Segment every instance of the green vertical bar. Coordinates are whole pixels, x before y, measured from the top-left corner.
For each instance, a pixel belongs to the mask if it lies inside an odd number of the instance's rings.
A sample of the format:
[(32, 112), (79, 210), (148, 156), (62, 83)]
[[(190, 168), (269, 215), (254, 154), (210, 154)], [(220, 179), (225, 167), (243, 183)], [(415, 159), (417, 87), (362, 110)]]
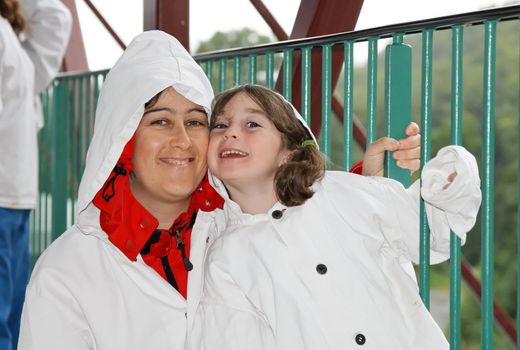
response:
[(205, 73), (208, 78), (210, 81), (210, 83), (212, 79), (213, 61), (211, 59), (205, 62)]
[(234, 86), (240, 85), (241, 79), (240, 74), (241, 76), (241, 57), (237, 56), (233, 58), (233, 82)]
[(58, 80), (55, 88), (54, 103), (55, 109), (53, 149), (53, 157), (52, 162), (53, 166), (52, 197), (52, 239), (53, 241), (66, 230), (66, 226), (67, 182), (67, 178), (68, 170), (67, 166), (68, 154), (68, 139), (67, 135), (68, 129), (68, 113), (69, 109), (68, 94), (68, 87), (69, 83), (68, 79)]
[(266, 82), (267, 86), (270, 90), (274, 88), (274, 52), (268, 52), (266, 55)]
[[(462, 61), (463, 55), (463, 26), (457, 25), (452, 28), (452, 50), (451, 93), (451, 143), (457, 145), (462, 145), (462, 95), (463, 83), (462, 85), (463, 69)], [(451, 231), (450, 248), (450, 349), (455, 350), (461, 350), (460, 338), (461, 334), (461, 260), (460, 239)]]
[(376, 136), (377, 102), (377, 79), (378, 57), (378, 37), (370, 37), (368, 40), (368, 58), (367, 81), (367, 132), (366, 143), (368, 145), (375, 141)]
[(221, 92), (225, 90), (226, 88), (226, 66), (227, 62), (226, 58), (221, 58), (219, 61), (220, 68), (219, 75), (219, 92)]
[(310, 125), (311, 109), (311, 53), (312, 47), (303, 47), (302, 50), (302, 89), (301, 94), (302, 112), (302, 116), (306, 122)]
[(481, 211), (482, 227), (482, 334), (482, 350), (493, 350), (493, 269), (494, 209), (494, 125), (495, 63), (496, 31), (496, 20), (487, 20), (485, 23), (485, 37), (483, 87), (483, 140), (482, 163), (482, 207)]
[(249, 83), (254, 84), (256, 84), (257, 80), (257, 56), (254, 54), (251, 55), (250, 54), (248, 58), (249, 62)]
[[(394, 42), (386, 47), (385, 81), (385, 114), (386, 118), (387, 135), (395, 139), (399, 139), (405, 136), (404, 130), (410, 122), (411, 118), (411, 79), (412, 71), (411, 66), (412, 50), (410, 46), (403, 43), (402, 34), (394, 34)], [(410, 177), (408, 170), (399, 168), (389, 152), (385, 158), (385, 168), (386, 176), (399, 181), (406, 187), (409, 185)]]
[[(70, 113), (71, 121), (66, 130), (67, 136), (70, 142), (70, 148), (68, 151), (67, 167), (70, 172), (70, 176), (67, 181), (70, 181), (64, 189), (66, 188), (67, 194), (67, 203), (73, 194), (73, 189), (75, 186), (75, 173), (77, 165), (77, 156), (76, 158), (77, 144), (76, 131), (80, 118), (79, 101), (81, 97), (79, 94), (80, 77), (76, 77), (70, 79), (70, 85), (71, 89), (69, 93), (70, 99)], [(67, 216), (67, 225), (70, 221), (70, 216)]]
[(353, 104), (354, 82), (354, 66), (353, 59), (354, 47), (352, 41), (346, 41), (344, 44), (344, 60), (345, 64), (344, 75), (344, 96), (343, 101), (344, 105), (343, 126), (343, 133), (344, 137), (343, 148), (343, 170), (349, 170), (352, 164), (352, 155), (353, 133)]
[[(422, 87), (421, 100), (421, 123), (422, 127), (421, 148), (421, 169), (430, 158), (431, 136), (431, 105), (432, 83), (432, 52), (433, 30), (429, 29), (425, 29), (422, 33), (422, 79), (421, 83)], [(420, 236), (419, 283), (421, 299), (428, 309), (430, 305), (430, 232), (427, 220), (424, 202), (421, 197), (420, 202)]]
[(292, 101), (292, 49), (284, 49), (283, 52), (283, 65), (284, 63), (283, 72), (283, 95), (288, 101)]
[[(520, 326), (519, 328), (520, 320), (520, 162), (518, 162), (517, 179), (517, 285), (516, 292), (517, 298), (516, 305), (517, 303), (516, 316), (516, 320), (517, 326), (516, 330), (517, 340), (517, 350), (520, 350)], [(520, 94), (518, 100), (519, 101), (518, 130), (518, 135), (520, 135)], [(518, 154), (520, 157), (520, 142), (518, 142)], [(520, 71), (520, 61), (519, 63), (519, 73)], [(520, 29), (519, 32), (520, 35)]]
[(54, 81), (52, 88), (47, 91), (51, 93), (47, 96), (47, 111), (43, 136), (44, 136), (42, 146), (46, 147), (44, 153), (45, 159), (39, 162), (43, 161), (42, 168), (44, 172), (43, 178), (45, 179), (45, 188), (40, 187), (45, 191), (42, 205), (43, 209), (41, 225), (43, 226), (42, 232), (39, 235), (37, 243), (37, 249), (38, 255), (41, 253), (45, 246), (47, 241), (51, 242), (51, 229), (52, 219), (49, 217), (52, 212), (51, 206), (49, 203), (52, 191), (52, 168), (51, 166), (54, 149), (55, 111), (55, 103), (56, 87), (57, 81)]
[(332, 66), (332, 44), (326, 44), (322, 46), (322, 115), (321, 138), (321, 150), (326, 156), (330, 156), (331, 152), (331, 133), (330, 129), (331, 117), (332, 83), (331, 84)]

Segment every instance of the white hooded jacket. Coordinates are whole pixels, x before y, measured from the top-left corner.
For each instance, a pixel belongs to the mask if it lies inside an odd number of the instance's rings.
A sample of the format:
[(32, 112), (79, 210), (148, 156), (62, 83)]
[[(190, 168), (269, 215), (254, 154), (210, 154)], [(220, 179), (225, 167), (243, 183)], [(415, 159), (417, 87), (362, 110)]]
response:
[(168, 350), (183, 349), (188, 321), (187, 316), (198, 302), (200, 287), (200, 265), (205, 251), (207, 235), (213, 222), (214, 213), (200, 212), (192, 231), (190, 257), (194, 267), (189, 276), (187, 301), (139, 256), (136, 261), (131, 261), (109, 241), (107, 235), (100, 228), (99, 211), (91, 201), (106, 181), (119, 158), (124, 147), (134, 133), (144, 112), (144, 104), (159, 92), (170, 86), (188, 99), (204, 107), (209, 114), (213, 94), (211, 86), (202, 70), (176, 39), (162, 31), (144, 32), (135, 38), (109, 73), (104, 83), (97, 107), (95, 128), (79, 190), (75, 225), (70, 228), (45, 251), (35, 266), (28, 288), (23, 313), (19, 349), (83, 350), (146, 349)]
[[(437, 350), (450, 348), (444, 335), (421, 301), (412, 264), (419, 261), (419, 181), (406, 190), (399, 182), (380, 177), (365, 177), (344, 172), (327, 171), (324, 179), (313, 184), (314, 196), (302, 205), (289, 208), (277, 202), (266, 214), (251, 215), (243, 213), (238, 205), (230, 199), (222, 183), (212, 176), (212, 184), (225, 199), (224, 212), (227, 222), (218, 228), (223, 231), (209, 249), (205, 263), (203, 295), (188, 339), (191, 350), (274, 350), (340, 350), (356, 349), (385, 350)], [(461, 147), (451, 145), (439, 151), (438, 156), (425, 166), (422, 176), (424, 186), (422, 190), (431, 229), (431, 262), (436, 263), (449, 258), (450, 227), (464, 242), (466, 233), (474, 226), (481, 199), (478, 169), (474, 157)], [(447, 189), (442, 189), (453, 170), (459, 174)]]
[(16, 37), (7, 34), (9, 24), (4, 18), (0, 19), (1, 32), (0, 38), (0, 148), (2, 155), (0, 162), (0, 207), (16, 209), (33, 209), (36, 205), (38, 186), (38, 155), (37, 132), (43, 125), (42, 111), (38, 95), (43, 91), (58, 72), (69, 39), (71, 24), (71, 16), (66, 7), (58, 0), (22, 0), (21, 5), (23, 14), (27, 20), (27, 26), (22, 35), (24, 39), (21, 45)]

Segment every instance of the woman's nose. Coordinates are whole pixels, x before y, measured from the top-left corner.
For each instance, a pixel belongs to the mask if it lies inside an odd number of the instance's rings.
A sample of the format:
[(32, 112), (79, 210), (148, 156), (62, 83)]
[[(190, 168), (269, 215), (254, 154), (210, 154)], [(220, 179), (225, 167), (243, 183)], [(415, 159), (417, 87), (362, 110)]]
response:
[(173, 147), (177, 147), (183, 149), (187, 149), (191, 147), (192, 143), (191, 139), (188, 133), (184, 124), (180, 124), (182, 125), (178, 125), (173, 129), (172, 134), (170, 140), (170, 145)]

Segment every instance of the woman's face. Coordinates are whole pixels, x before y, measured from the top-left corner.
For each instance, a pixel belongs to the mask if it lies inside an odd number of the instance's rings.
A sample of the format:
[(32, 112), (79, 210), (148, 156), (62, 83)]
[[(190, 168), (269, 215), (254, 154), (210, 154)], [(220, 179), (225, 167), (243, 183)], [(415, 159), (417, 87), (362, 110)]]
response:
[(168, 88), (161, 93), (155, 105), (146, 109), (135, 134), (135, 145), (132, 159), (134, 175), (131, 182), (132, 193), (141, 204), (155, 206), (160, 203), (171, 203), (181, 201), (189, 201), (191, 195), (206, 173), (206, 159), (209, 132), (207, 116), (202, 106), (195, 104), (178, 93), (173, 88)]
[(211, 171), (229, 187), (272, 185), (274, 180), (274, 176), (278, 168), (283, 162), (289, 152), (283, 145), (282, 135), (258, 104), (256, 103), (245, 93), (237, 93), (226, 105), (221, 113), (215, 116), (215, 126), (210, 133), (210, 142), (208, 152), (208, 164)]

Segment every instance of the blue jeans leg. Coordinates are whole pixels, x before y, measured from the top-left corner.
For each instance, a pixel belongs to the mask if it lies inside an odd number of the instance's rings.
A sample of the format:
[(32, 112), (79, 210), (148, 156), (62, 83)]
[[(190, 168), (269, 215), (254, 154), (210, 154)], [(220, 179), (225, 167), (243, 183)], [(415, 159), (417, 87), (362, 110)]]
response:
[(24, 209), (20, 210), (16, 209), (0, 208), (0, 349), (14, 350), (17, 346), (21, 314), (25, 293), (26, 286), (28, 281), (30, 266), (28, 238), (29, 236), (29, 218), (30, 210)]

